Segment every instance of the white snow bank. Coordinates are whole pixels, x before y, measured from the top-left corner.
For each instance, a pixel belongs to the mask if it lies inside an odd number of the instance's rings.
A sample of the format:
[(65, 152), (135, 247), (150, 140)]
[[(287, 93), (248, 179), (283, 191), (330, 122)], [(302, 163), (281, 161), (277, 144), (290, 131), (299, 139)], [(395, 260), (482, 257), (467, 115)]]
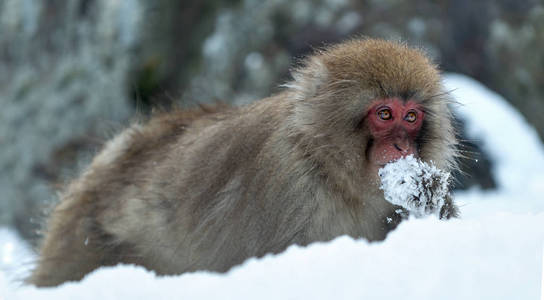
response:
[(465, 192), (456, 193), (456, 201), (462, 208), (461, 212), (464, 219), (489, 214), (493, 214), (499, 211), (506, 211), (523, 213), (544, 211), (544, 165), (544, 146), (541, 142), (534, 128), (527, 123), (521, 114), (499, 95), (491, 91), (476, 81), (463, 75), (453, 74), (447, 74), (444, 81), (447, 89), (452, 91), (452, 97), (461, 104), (455, 107), (456, 113), (466, 122), (469, 138), (482, 144), (483, 148), (491, 157), (493, 165), (493, 173), (498, 185), (498, 190), (484, 193), (476, 189)]
[(523, 188), (531, 193), (544, 194), (544, 146), (541, 142), (535, 129), (526, 122), (522, 115), (503, 98), (474, 80), (465, 76), (454, 74), (445, 75), (445, 84), (455, 98), (460, 104), (456, 109), (456, 114), (466, 121), (468, 133), (471, 139), (482, 142), (484, 150), (489, 153), (495, 165), (494, 174), (500, 188), (517, 191)]
[(542, 244), (544, 237), (544, 214), (529, 214), (523, 215), (499, 214), (479, 220), (455, 220), (444, 222), (434, 218), (413, 220), (403, 223), (382, 243), (370, 243), (345, 237), (341, 237), (330, 243), (318, 243), (305, 248), (294, 246), (281, 255), (250, 260), (225, 275), (202, 272), (171, 277), (157, 277), (140, 267), (128, 266), (105, 268), (91, 274), (79, 283), (68, 283), (53, 289), (23, 288), (9, 299), (223, 299), (471, 299), (537, 299), (539, 291)]
[(16, 281), (26, 277), (28, 274), (34, 260), (34, 255), (28, 246), (20, 240), (18, 236), (12, 231), (4, 228), (0, 228), (0, 271), (4, 271), (9, 274), (11, 280)]
[(404, 208), (416, 217), (421, 217), (432, 214), (440, 217), (440, 212), (449, 195), (450, 173), (442, 171), (431, 163), (427, 163), (415, 158), (412, 154), (408, 156), (389, 163), (379, 169), (378, 173), (380, 177), (381, 183), (380, 189), (384, 190), (384, 196), (386, 200), (393, 204), (398, 205)]
[(6, 278), (6, 271), (0, 272), (0, 299), (102, 299), (364, 299), (538, 299), (543, 261), (544, 231), (544, 186), (543, 147), (532, 128), (526, 124), (522, 117), (501, 98), (474, 81), (458, 75), (447, 75), (445, 82), (448, 88), (463, 106), (459, 108), (468, 125), (470, 138), (480, 140), (495, 163), (495, 172), (500, 189), (486, 193), (476, 189), (456, 195), (456, 201), (461, 203), (461, 219), (440, 222), (434, 217), (406, 220), (382, 242), (373, 243), (342, 237), (328, 243), (317, 243), (305, 248), (294, 246), (279, 255), (250, 260), (226, 274), (216, 274), (201, 272), (170, 277), (159, 277), (139, 267), (121, 266), (100, 269), (92, 273), (81, 282), (65, 284), (57, 288), (39, 289), (32, 287), (19, 287)]

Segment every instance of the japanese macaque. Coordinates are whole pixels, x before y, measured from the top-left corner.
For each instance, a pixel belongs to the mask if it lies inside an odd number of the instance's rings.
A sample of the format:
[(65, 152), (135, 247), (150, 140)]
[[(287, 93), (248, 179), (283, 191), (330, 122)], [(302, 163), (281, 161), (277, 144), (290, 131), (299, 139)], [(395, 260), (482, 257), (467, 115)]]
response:
[[(42, 245), (38, 264), (28, 281), (39, 286), (50, 286), (79, 279), (100, 266), (123, 263), (140, 265), (159, 274), (176, 274), (198, 270), (225, 271), (249, 258), (282, 251), (291, 244), (306, 245), (315, 241), (328, 241), (342, 234), (374, 241), (383, 239), (403, 218), (398, 207), (384, 200), (377, 171), (388, 162), (411, 154), (446, 171), (455, 168), (456, 141), (452, 128), (450, 111), (437, 69), (422, 52), (400, 43), (369, 39), (357, 39), (322, 49), (307, 58), (293, 73), (293, 78), (280, 93), (242, 107), (207, 108), (190, 111), (177, 111), (156, 115), (144, 124), (134, 124), (107, 143), (83, 174), (66, 188), (50, 218)], [(439, 215), (443, 218), (456, 217), (457, 209), (450, 198)]]

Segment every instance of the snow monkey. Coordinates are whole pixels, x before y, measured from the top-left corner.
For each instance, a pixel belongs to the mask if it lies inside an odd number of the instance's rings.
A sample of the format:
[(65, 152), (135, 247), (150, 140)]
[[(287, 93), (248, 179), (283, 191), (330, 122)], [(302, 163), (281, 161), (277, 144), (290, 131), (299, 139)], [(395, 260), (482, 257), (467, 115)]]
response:
[[(140, 265), (159, 274), (176, 274), (198, 270), (225, 271), (249, 258), (282, 251), (292, 244), (305, 245), (315, 241), (327, 241), (341, 235), (380, 241), (403, 219), (398, 207), (384, 200), (384, 193), (379, 188), (378, 170), (388, 162), (411, 154), (424, 161), (430, 161), (443, 170), (455, 169), (456, 140), (453, 132), (451, 115), (438, 70), (422, 52), (401, 43), (371, 39), (355, 39), (343, 43), (322, 48), (302, 61), (292, 72), (293, 79), (277, 94), (242, 107), (208, 107), (157, 114), (144, 123), (134, 124), (107, 143), (80, 177), (67, 186), (49, 220), (37, 267), (27, 281), (38, 286), (50, 286), (79, 279), (97, 267), (122, 263)], [(439, 214), (444, 220), (457, 215), (457, 207), (450, 201)]]

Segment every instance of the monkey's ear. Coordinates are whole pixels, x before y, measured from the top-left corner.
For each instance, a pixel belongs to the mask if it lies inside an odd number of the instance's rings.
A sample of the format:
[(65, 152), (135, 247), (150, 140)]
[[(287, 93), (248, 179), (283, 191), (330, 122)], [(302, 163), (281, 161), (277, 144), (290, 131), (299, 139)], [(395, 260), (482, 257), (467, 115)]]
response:
[(319, 57), (312, 56), (306, 59), (301, 67), (299, 67), (291, 71), (291, 73), (293, 80), (281, 86), (288, 88), (294, 93), (297, 100), (301, 100), (311, 98), (318, 94), (320, 89), (325, 85), (329, 75), (326, 67)]

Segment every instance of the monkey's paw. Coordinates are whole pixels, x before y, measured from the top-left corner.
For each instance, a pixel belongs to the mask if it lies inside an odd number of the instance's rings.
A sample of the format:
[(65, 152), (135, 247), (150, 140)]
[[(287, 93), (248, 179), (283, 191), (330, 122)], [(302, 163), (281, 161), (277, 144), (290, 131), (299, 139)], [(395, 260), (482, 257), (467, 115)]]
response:
[(378, 173), (381, 179), (381, 184), (380, 188), (384, 191), (384, 198), (391, 203), (402, 207), (409, 211), (411, 215), (418, 217), (434, 214), (441, 218), (449, 218), (447, 206), (451, 205), (451, 199), (449, 186), (451, 181), (451, 176), (449, 172), (442, 171), (432, 164), (427, 163), (415, 158), (411, 155), (385, 165)]

